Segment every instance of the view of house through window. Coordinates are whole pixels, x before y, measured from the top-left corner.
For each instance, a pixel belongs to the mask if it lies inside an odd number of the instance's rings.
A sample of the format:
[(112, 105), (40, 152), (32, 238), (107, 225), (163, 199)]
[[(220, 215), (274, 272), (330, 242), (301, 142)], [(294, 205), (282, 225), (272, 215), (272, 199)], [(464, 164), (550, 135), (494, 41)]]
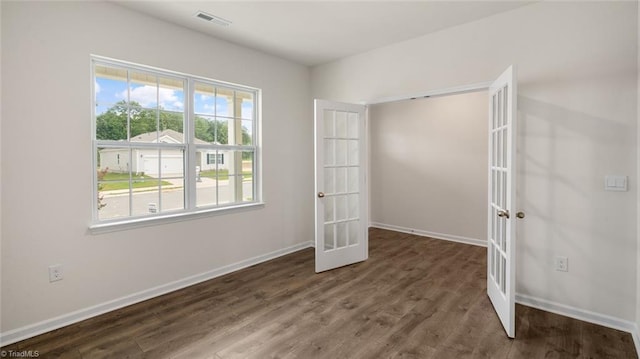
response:
[(127, 219), (131, 217), (152, 216), (178, 212), (192, 212), (210, 208), (230, 207), (257, 201), (257, 158), (257, 90), (179, 74), (106, 60), (93, 59), (94, 86), (95, 170), (95, 210), (94, 221), (101, 222)]

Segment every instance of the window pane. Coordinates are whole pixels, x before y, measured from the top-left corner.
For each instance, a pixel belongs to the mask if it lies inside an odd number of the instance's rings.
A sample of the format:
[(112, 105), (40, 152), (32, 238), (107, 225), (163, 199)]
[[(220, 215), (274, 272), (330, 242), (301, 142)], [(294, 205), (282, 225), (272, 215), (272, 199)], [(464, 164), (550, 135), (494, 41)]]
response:
[(335, 192), (338, 193), (343, 193), (347, 191), (347, 168), (336, 168), (335, 171), (336, 171)]
[(195, 116), (195, 121), (194, 125), (195, 127), (194, 131), (196, 140), (203, 141), (209, 143), (214, 143), (216, 136), (216, 122), (214, 117), (206, 116)]
[(158, 182), (159, 181), (155, 180), (156, 187), (148, 187), (143, 190), (133, 190), (132, 195), (132, 216), (143, 216), (151, 214), (156, 214), (160, 212), (159, 195), (159, 191)]
[[(162, 179), (173, 178), (180, 178), (184, 177), (184, 149), (165, 149), (160, 149), (160, 176)], [(152, 165), (157, 166), (157, 158), (151, 159)]]
[(217, 205), (218, 183), (219, 172), (221, 177), (226, 177), (228, 173), (225, 169), (222, 174), (222, 169), (217, 169), (224, 164), (224, 154), (212, 149), (198, 148), (196, 151), (196, 206), (200, 207)]
[(228, 144), (232, 143), (229, 137), (229, 120), (225, 119), (217, 119), (214, 124), (215, 131), (214, 142), (218, 144)]
[(127, 70), (101, 65), (95, 65), (95, 71), (94, 92), (96, 104), (99, 105), (112, 105), (118, 103), (123, 103), (128, 99), (127, 80)]
[(343, 195), (340, 195), (335, 197), (335, 220), (338, 221), (347, 219), (347, 197)]
[(358, 243), (359, 239), (358, 237), (359, 235), (359, 223), (357, 222), (349, 222), (348, 226), (349, 230), (349, 245), (353, 245)]
[(335, 115), (335, 111), (333, 110), (324, 110), (323, 118), (324, 124), (324, 132), (325, 130), (324, 136), (327, 137), (334, 137), (335, 135), (335, 121), (334, 117)]
[(359, 218), (359, 195), (357, 194), (353, 194), (348, 196), (348, 213), (347, 215), (349, 219), (355, 219)]
[(241, 201), (248, 202), (254, 201), (255, 197), (254, 190), (254, 153), (249, 151), (238, 152), (238, 155), (241, 156), (241, 171), (240, 175), (242, 179), (242, 194)]
[(335, 192), (335, 169), (333, 168), (326, 168), (324, 172), (324, 192), (327, 194), (331, 194)]
[(215, 115), (215, 88), (211, 85), (204, 84), (200, 83), (195, 83), (194, 110), (195, 113), (202, 114)]
[(239, 156), (236, 156), (236, 151), (227, 151), (221, 150), (217, 152), (221, 159), (223, 159), (222, 163), (218, 163), (218, 204), (227, 204), (236, 202), (236, 194), (241, 190), (238, 185), (238, 181), (235, 175), (241, 170), (235, 167), (239, 166)]
[(216, 116), (228, 117), (232, 118), (235, 114), (234, 101), (234, 92), (235, 91), (221, 88), (217, 88), (216, 101), (216, 107), (215, 112)]
[(502, 143), (502, 149), (501, 147), (500, 152), (501, 150), (502, 166), (508, 169), (509, 165), (507, 162), (507, 157), (508, 137), (508, 131), (506, 127), (502, 130), (501, 130), (503, 142)]
[(104, 106), (98, 106), (96, 109), (96, 139), (101, 140), (127, 140), (128, 138), (127, 132), (128, 120), (128, 109), (126, 105), (122, 104), (119, 104), (108, 107)]
[(210, 175), (208, 176), (202, 176), (199, 181), (197, 179), (196, 186), (196, 207), (202, 207), (213, 206), (217, 205), (217, 192), (218, 194), (217, 181), (215, 175)]
[(157, 109), (158, 103), (158, 95), (157, 76), (139, 72), (130, 71), (129, 101), (132, 106), (141, 107), (149, 109)]
[(254, 118), (254, 95), (250, 92), (236, 91), (236, 103), (240, 104), (241, 109), (239, 115), (242, 119), (253, 120)]
[[(105, 181), (112, 180), (119, 180), (128, 179), (130, 153), (128, 148), (98, 148), (97, 154), (98, 170), (106, 171), (107, 175), (104, 179)], [(126, 174), (126, 178), (122, 177), (115, 178), (112, 174)]]
[(334, 221), (334, 197), (325, 197), (324, 200), (324, 221), (326, 222), (330, 222)]
[(184, 82), (179, 80), (161, 77), (159, 80), (158, 96), (159, 104), (159, 108), (162, 109), (172, 111), (183, 111), (185, 102), (184, 97)]
[(132, 107), (129, 109), (130, 117), (130, 126), (131, 142), (138, 142), (157, 143), (158, 137), (157, 128), (158, 130), (158, 114), (157, 110), (144, 109), (139, 107)]
[(228, 125), (226, 119), (217, 119), (212, 116), (204, 116), (200, 115), (195, 118), (195, 139), (208, 143), (223, 144), (228, 144)]
[(340, 166), (348, 164), (347, 163), (347, 141), (345, 140), (335, 140), (336, 142), (335, 156), (336, 165)]
[(336, 111), (336, 137), (344, 138), (347, 137), (347, 113), (345, 112), (340, 111)]
[(325, 225), (324, 226), (324, 249), (325, 251), (334, 249), (335, 247), (335, 243), (334, 245), (335, 240), (334, 235), (335, 229), (335, 225), (333, 224), (327, 224)]
[(359, 168), (357, 167), (351, 167), (349, 168), (348, 169), (348, 192), (358, 192), (359, 190)]
[(235, 189), (234, 182), (229, 180), (228, 176), (225, 176), (225, 179), (220, 179), (218, 182), (218, 205), (230, 204), (235, 202)]
[(507, 194), (507, 172), (505, 171), (503, 172), (502, 173), (502, 178), (501, 187), (502, 193), (500, 197), (501, 197), (501, 205), (500, 203), (501, 208), (507, 208), (506, 198)]
[(348, 242), (348, 227), (347, 229), (348, 223), (346, 222), (342, 222), (344, 223), (338, 223), (336, 226), (336, 236), (337, 248), (346, 247)]
[(324, 142), (324, 164), (330, 166), (335, 164), (335, 141), (337, 140), (329, 139), (325, 139)]
[(98, 116), (99, 116), (107, 112), (111, 107), (112, 106), (100, 105), (96, 105), (95, 111), (95, 115)]
[(219, 172), (219, 196), (220, 203), (245, 202), (254, 200), (253, 184), (254, 162), (254, 154), (250, 151), (219, 151), (219, 155), (223, 162), (218, 164)]
[(165, 111), (159, 111), (159, 126), (158, 130), (162, 132), (159, 135), (159, 141), (162, 143), (185, 143), (184, 132), (184, 115), (180, 113)]
[[(125, 217), (129, 216), (129, 175), (126, 164), (129, 157), (129, 150), (125, 148), (98, 148), (97, 153), (97, 201), (98, 219), (103, 220)], [(122, 162), (119, 165), (118, 161)]]
[(500, 258), (500, 254), (497, 248), (496, 248), (494, 253), (496, 257), (496, 281), (499, 286), (501, 286), (502, 279), (501, 275), (500, 264), (501, 263)]
[(502, 140), (503, 142), (502, 135), (502, 131), (498, 131), (497, 134), (497, 145), (496, 149), (497, 153), (496, 158), (497, 156), (497, 166), (499, 167), (503, 167), (502, 150), (502, 145), (503, 147)]
[(492, 132), (491, 153), (491, 164), (492, 166), (496, 166), (498, 165), (497, 160), (497, 132)]
[[(128, 217), (129, 215), (129, 202), (130, 198), (129, 189), (129, 181), (120, 181), (98, 182), (98, 220), (104, 220)], [(122, 188), (119, 190), (113, 190), (110, 188)]]
[(184, 209), (184, 178), (174, 178), (170, 179), (164, 180), (161, 183), (161, 211), (164, 212), (176, 210)]
[(349, 113), (348, 116), (348, 137), (351, 138), (358, 138), (359, 131), (358, 120), (358, 114), (356, 113)]
[(501, 256), (501, 279), (502, 277), (501, 286), (501, 290), (503, 294), (506, 293), (506, 258)]
[(357, 140), (348, 140), (348, 164), (351, 165), (358, 165), (359, 163), (359, 141)]
[(226, 125), (228, 129), (228, 144), (237, 145), (242, 144), (245, 136), (243, 132), (242, 125), (242, 121), (238, 119), (224, 118), (219, 120)]
[(252, 145), (253, 143), (253, 122), (251, 121), (246, 120), (242, 120), (242, 144), (245, 145)]

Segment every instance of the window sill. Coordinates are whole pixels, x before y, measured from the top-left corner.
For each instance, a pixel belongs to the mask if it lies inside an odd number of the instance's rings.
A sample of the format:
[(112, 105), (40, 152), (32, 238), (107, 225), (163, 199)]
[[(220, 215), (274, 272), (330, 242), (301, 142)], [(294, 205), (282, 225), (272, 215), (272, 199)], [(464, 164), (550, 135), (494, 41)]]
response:
[(184, 221), (220, 215), (247, 211), (252, 210), (260, 209), (265, 206), (265, 202), (255, 202), (241, 205), (237, 205), (232, 207), (222, 207), (207, 209), (196, 210), (191, 212), (186, 212), (174, 213), (163, 215), (130, 219), (126, 219), (101, 223), (94, 223), (89, 226), (89, 230), (90, 234), (98, 234), (118, 231), (160, 225)]

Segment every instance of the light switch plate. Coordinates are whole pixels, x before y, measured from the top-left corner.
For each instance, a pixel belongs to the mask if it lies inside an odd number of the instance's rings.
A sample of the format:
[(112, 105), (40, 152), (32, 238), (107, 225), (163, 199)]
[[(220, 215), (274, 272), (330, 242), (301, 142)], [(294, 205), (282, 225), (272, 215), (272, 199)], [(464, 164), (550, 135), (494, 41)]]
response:
[(605, 178), (605, 191), (627, 191), (627, 176), (621, 175), (606, 175)]

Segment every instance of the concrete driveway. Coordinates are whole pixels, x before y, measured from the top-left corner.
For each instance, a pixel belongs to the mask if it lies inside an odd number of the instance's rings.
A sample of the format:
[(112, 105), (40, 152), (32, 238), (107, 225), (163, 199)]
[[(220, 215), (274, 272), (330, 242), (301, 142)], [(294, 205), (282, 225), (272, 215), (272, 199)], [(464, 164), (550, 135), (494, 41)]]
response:
[[(166, 180), (172, 183), (172, 186), (163, 186), (163, 190), (161, 193), (156, 189), (147, 188), (143, 189), (137, 189), (130, 195), (128, 190), (110, 191), (101, 193), (104, 195), (103, 202), (107, 205), (98, 212), (100, 220), (119, 218), (125, 218), (129, 216), (129, 201), (131, 197), (131, 207), (133, 216), (145, 215), (150, 213), (150, 204), (155, 204), (156, 210), (164, 212), (184, 208), (184, 189), (182, 186), (182, 180)], [(209, 178), (202, 178), (202, 181), (196, 184), (196, 196), (197, 206), (215, 205), (218, 198), (218, 204), (228, 203), (232, 202), (232, 193), (230, 193), (228, 180), (220, 181), (216, 184), (216, 180)], [(250, 197), (253, 198), (253, 181), (245, 181), (243, 184), (243, 190), (244, 198)]]

